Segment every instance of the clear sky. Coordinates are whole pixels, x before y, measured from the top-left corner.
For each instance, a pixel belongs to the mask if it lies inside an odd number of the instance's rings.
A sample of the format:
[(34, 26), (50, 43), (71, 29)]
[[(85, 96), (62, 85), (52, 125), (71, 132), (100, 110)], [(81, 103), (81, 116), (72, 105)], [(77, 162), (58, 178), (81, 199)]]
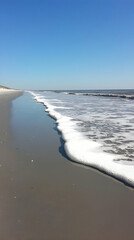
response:
[(134, 0), (0, 0), (0, 85), (5, 85), (11, 87), (25, 89), (97, 89), (120, 88), (134, 88)]

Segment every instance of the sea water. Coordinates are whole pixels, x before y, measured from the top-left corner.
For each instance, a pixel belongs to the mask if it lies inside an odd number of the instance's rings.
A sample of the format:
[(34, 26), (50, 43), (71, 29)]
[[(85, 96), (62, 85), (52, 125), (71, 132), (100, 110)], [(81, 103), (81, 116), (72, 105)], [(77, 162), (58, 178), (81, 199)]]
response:
[(55, 119), (57, 123), (57, 129), (61, 132), (63, 140), (65, 141), (64, 147), (67, 154), (74, 161), (94, 167), (134, 187), (134, 90), (105, 90), (103, 91), (34, 91), (30, 92), (34, 97), (36, 101), (44, 104), (49, 115)]

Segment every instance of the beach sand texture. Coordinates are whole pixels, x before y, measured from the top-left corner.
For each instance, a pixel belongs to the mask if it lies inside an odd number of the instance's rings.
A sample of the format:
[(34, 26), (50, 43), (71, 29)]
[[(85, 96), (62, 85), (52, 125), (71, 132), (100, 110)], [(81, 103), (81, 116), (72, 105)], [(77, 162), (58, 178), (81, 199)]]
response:
[(133, 222), (134, 216), (134, 191), (123, 184), (104, 175), (98, 171), (73, 163), (64, 156), (63, 145), (57, 132), (55, 122), (44, 111), (44, 106), (34, 101), (28, 93), (16, 98), (20, 93), (15, 92), (13, 93), (0, 95), (0, 240), (85, 240), (114, 240), (134, 240), (134, 234)]

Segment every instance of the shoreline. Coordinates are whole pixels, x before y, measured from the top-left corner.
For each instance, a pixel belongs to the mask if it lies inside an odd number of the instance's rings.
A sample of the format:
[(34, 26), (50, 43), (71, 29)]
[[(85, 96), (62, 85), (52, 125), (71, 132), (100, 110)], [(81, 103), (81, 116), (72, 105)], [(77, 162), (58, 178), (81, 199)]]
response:
[[(61, 151), (63, 152), (64, 157), (73, 163), (75, 163), (77, 165), (81, 167), (85, 167), (90, 170), (92, 170), (92, 169), (99, 173), (105, 175), (103, 176), (111, 178), (114, 182), (114, 180), (119, 182), (120, 184), (124, 184), (124, 185), (132, 190), (134, 190), (134, 185), (131, 184), (120, 178), (115, 175), (115, 176), (107, 172), (96, 167), (89, 164), (83, 163), (76, 160), (70, 157), (67, 154), (64, 147), (66, 142), (62, 137), (62, 133), (58, 128), (58, 123), (55, 122), (56, 126), (56, 130), (58, 135), (59, 135), (62, 149)], [(48, 114), (49, 117), (56, 121), (56, 118), (49, 113), (49, 111), (45, 110), (46, 114)], [(47, 105), (44, 105), (46, 104), (38, 102), (41, 104), (47, 109)]]
[(28, 93), (24, 93), (23, 95), (12, 102), (12, 111), (9, 115), (10, 108), (6, 109), (5, 119), (9, 124), (6, 147), (10, 150), (9, 159), (6, 159), (5, 166), (1, 168), (0, 183), (1, 198), (0, 203), (2, 211), (0, 215), (1, 230), (0, 231), (0, 238), (4, 240), (24, 240), (28, 239), (37, 240), (69, 240), (73, 239), (82, 240), (86, 240), (90, 239), (95, 240), (103, 239), (116, 240), (120, 239), (125, 240), (132, 240), (134, 233), (133, 224), (134, 208), (133, 204), (134, 200), (134, 192), (123, 184), (91, 168), (82, 166), (78, 166), (79, 164), (68, 161), (61, 153), (62, 147), (60, 144), (60, 137), (57, 133), (55, 121), (46, 113), (43, 105), (36, 103)]
[[(58, 134), (59, 136), (60, 134), (60, 139), (62, 140), (59, 140), (63, 142), (61, 144), (63, 149), (63, 151), (62, 149), (64, 155), (67, 159), (73, 163), (78, 164), (80, 166), (85, 167), (90, 170), (93, 170), (91, 169), (98, 171), (100, 173), (104, 174), (105, 177), (109, 177), (114, 180), (118, 181), (119, 183), (124, 184), (124, 185), (132, 190), (134, 190), (134, 183), (133, 185), (120, 178), (115, 175), (110, 174), (110, 173), (100, 169), (96, 167), (89, 164), (83, 163), (76, 160), (70, 157), (67, 154), (65, 150), (65, 145), (66, 141), (62, 138), (62, 133), (58, 128), (58, 123), (56, 123), (56, 130)], [(56, 120), (56, 118), (55, 118), (48, 113), (50, 112), (46, 111), (49, 117), (53, 119), (54, 120)], [(40, 104), (43, 104), (45, 107), (46, 109), (47, 107), (48, 106), (42, 103)]]
[[(39, 100), (35, 93), (33, 92), (29, 92), (33, 97), (33, 98), (36, 102), (44, 105), (45, 107), (45, 111), (49, 116), (51, 118), (55, 120), (56, 124), (56, 128), (60, 135), (63, 142), (63, 146), (66, 157), (68, 159), (72, 162), (79, 163), (77, 164), (83, 165), (96, 170), (107, 176), (111, 177), (112, 179), (116, 179), (116, 180), (133, 189), (134, 189), (134, 183), (130, 177), (130, 179), (123, 175), (122, 172), (115, 172), (109, 168), (102, 164), (103, 165), (99, 165), (98, 163), (92, 161), (90, 162), (83, 161), (83, 159), (79, 160), (79, 158), (74, 155), (76, 154), (73, 154), (73, 151), (71, 152), (68, 146), (68, 139), (66, 139), (66, 135), (64, 132), (63, 126), (62, 128), (60, 125), (60, 121), (59, 119), (53, 111), (53, 107), (51, 111), (51, 109), (49, 105), (46, 101), (42, 100), (39, 95)], [(69, 145), (73, 144), (73, 140)], [(105, 153), (108, 155), (110, 154)]]

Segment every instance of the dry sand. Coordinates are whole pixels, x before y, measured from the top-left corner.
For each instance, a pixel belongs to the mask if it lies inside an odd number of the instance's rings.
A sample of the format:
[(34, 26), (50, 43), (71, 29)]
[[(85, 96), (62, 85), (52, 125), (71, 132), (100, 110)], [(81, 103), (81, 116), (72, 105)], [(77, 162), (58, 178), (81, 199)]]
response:
[(94, 240), (134, 240), (134, 229), (133, 225), (134, 217), (134, 191), (121, 183), (94, 170), (74, 164), (64, 157), (63, 147), (60, 147), (60, 152), (58, 151), (60, 144), (60, 137), (54, 129), (55, 123), (44, 111), (44, 106), (35, 102), (31, 98), (27, 93), (13, 102), (11, 115), (11, 100), (17, 94), (0, 96), (0, 155), (1, 153), (0, 162), (0, 237), (1, 240)]

